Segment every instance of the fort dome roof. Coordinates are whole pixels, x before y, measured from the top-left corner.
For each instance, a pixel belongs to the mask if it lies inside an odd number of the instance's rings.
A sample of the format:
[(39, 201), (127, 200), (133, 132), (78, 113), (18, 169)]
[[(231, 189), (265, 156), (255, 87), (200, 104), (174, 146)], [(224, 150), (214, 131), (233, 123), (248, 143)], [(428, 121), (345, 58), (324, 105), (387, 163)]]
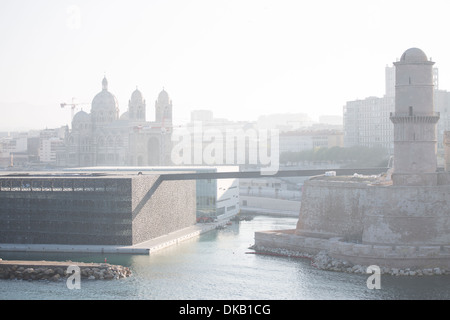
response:
[(417, 48), (410, 48), (404, 52), (400, 59), (400, 61), (405, 62), (424, 62), (428, 61), (428, 59), (426, 55), (421, 49)]

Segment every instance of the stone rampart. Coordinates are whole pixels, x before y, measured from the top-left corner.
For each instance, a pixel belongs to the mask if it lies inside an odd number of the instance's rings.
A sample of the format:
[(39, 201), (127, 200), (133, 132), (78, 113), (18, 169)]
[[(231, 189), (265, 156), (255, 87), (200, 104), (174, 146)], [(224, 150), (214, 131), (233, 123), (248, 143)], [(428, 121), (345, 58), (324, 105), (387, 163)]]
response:
[(343, 236), (353, 239), (361, 239), (363, 228), (363, 213), (361, 208), (366, 199), (366, 194), (367, 184), (355, 182), (350, 182), (310, 180), (304, 183), (303, 190), (301, 208), (297, 228), (297, 233), (318, 237), (332, 237)]
[(321, 252), (325, 252), (331, 257), (348, 263), (352, 265), (377, 265), (381, 267), (410, 268), (440, 268), (450, 270), (450, 246), (416, 246), (394, 245), (379, 245), (354, 243), (342, 241), (342, 238), (332, 238), (326, 239), (307, 237), (299, 235), (292, 230), (274, 230), (274, 231), (255, 232), (255, 248), (284, 249), (307, 254), (316, 255)]
[(372, 185), (365, 183), (334, 181), (309, 180), (304, 185), (302, 204), (296, 232), (300, 235), (315, 237), (340, 237), (347, 241), (360, 242), (366, 244), (390, 245), (441, 246), (450, 244), (450, 186), (394, 186)]

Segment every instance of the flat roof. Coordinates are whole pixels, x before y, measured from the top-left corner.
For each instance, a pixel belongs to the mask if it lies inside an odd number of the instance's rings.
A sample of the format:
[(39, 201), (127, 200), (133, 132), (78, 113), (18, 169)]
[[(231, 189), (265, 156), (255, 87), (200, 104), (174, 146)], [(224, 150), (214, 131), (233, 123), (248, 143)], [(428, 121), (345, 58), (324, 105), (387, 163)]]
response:
[(239, 166), (235, 165), (228, 166), (224, 165), (222, 166), (99, 166), (91, 167), (69, 168), (62, 169), (62, 171), (68, 172), (87, 171), (85, 172), (96, 171), (106, 172), (119, 171), (135, 171), (139, 172), (150, 171), (155, 171), (159, 172), (163, 171), (169, 173), (173, 171), (179, 172), (180, 171), (188, 171), (192, 172), (195, 171), (220, 172), (224, 172), (239, 171)]
[(168, 175), (172, 174), (189, 173), (195, 173), (195, 171), (163, 171), (165, 170), (151, 172), (142, 170), (116, 171), (108, 171), (94, 170), (90, 171), (80, 170), (75, 172), (67, 171), (8, 171), (0, 172), (0, 179), (11, 179), (20, 178), (24, 179), (31, 178), (110, 178), (133, 177), (137, 176), (140, 174), (150, 176)]

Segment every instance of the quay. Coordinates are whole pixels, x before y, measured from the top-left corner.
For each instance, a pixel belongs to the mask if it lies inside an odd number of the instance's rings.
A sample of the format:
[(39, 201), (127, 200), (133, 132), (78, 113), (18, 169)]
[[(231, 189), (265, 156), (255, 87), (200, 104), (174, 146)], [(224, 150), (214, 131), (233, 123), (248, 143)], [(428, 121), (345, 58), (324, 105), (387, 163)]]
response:
[(74, 245), (52, 244), (0, 244), (0, 252), (35, 252), (70, 253), (82, 253), (135, 254), (147, 255), (189, 239), (196, 237), (203, 233), (213, 230), (218, 226), (223, 226), (229, 219), (224, 219), (216, 222), (208, 223), (198, 223), (192, 226), (179, 230), (175, 231), (159, 237), (133, 245), (126, 246), (114, 245)]

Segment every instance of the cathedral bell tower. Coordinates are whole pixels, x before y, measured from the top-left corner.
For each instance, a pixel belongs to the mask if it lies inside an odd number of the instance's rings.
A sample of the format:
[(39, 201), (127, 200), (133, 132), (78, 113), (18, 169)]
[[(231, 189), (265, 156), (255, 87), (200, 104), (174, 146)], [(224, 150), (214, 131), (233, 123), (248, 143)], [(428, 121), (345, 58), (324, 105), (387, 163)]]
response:
[(169, 132), (172, 125), (172, 101), (169, 97), (168, 93), (163, 89), (159, 94), (158, 97), (157, 101), (155, 103), (155, 122), (159, 124), (162, 128), (166, 128)]
[(132, 94), (131, 98), (129, 101), (128, 109), (129, 117), (130, 120), (135, 121), (145, 122), (146, 120), (146, 104), (145, 100), (144, 100), (141, 92), (136, 88), (136, 89)]

